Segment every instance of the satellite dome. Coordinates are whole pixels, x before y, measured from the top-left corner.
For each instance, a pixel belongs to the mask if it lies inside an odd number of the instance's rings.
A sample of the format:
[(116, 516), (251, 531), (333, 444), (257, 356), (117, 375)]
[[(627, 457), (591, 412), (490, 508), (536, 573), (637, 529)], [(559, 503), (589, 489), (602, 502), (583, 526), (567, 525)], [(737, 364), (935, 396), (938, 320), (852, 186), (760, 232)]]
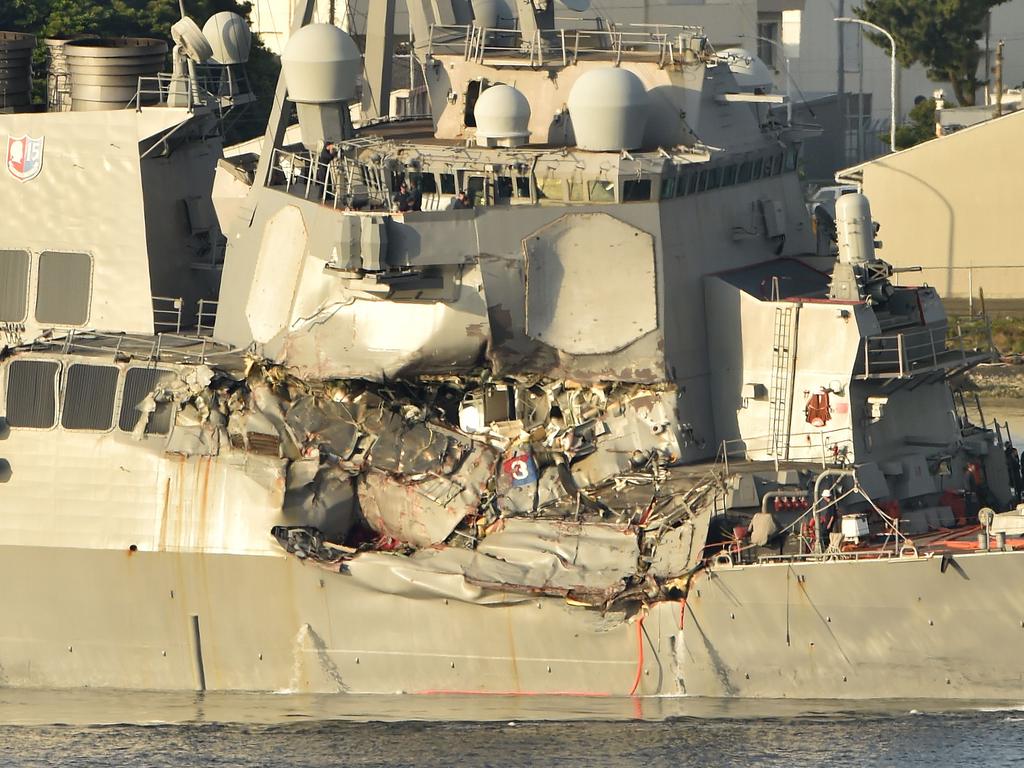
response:
[(530, 105), (524, 94), (514, 87), (502, 83), (488, 88), (481, 93), (474, 107), (474, 114), (477, 126), (476, 142), (481, 146), (517, 146), (526, 143), (529, 137)]
[(756, 90), (769, 91), (773, 89), (773, 75), (768, 66), (754, 54), (742, 48), (730, 48), (719, 52), (719, 56), (725, 58), (728, 62), (728, 67), (733, 74), (739, 87), (745, 91), (752, 92)]
[(170, 32), (173, 41), (184, 50), (187, 56), (195, 62), (200, 63), (206, 62), (213, 54), (210, 44), (193, 20), (188, 17), (182, 17), (179, 21), (172, 25)]
[(616, 67), (606, 67), (588, 71), (579, 78), (570, 91), (568, 105), (577, 145), (580, 149), (596, 151), (609, 151), (637, 149), (642, 145), (649, 107), (647, 91), (639, 78), (628, 70)]
[(243, 64), (248, 61), (251, 45), (251, 32), (248, 24), (240, 15), (227, 11), (222, 11), (209, 18), (205, 24), (202, 31), (212, 49), (212, 58), (217, 63), (225, 65)]
[(281, 57), (289, 98), (294, 102), (321, 104), (353, 100), (355, 96), (357, 78), (361, 69), (361, 54), (355, 43), (347, 33), (332, 24), (318, 23), (303, 27), (291, 36)]

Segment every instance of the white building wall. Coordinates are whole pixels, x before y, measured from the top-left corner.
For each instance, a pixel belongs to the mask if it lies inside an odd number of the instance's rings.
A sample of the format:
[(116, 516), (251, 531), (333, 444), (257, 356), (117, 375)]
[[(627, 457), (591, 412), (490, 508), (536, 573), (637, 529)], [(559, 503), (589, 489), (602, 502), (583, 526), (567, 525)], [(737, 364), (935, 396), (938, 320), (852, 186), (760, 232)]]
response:
[[(804, 6), (800, 14), (799, 49), (786, 51), (791, 55), (790, 65), (795, 81), (805, 93), (827, 93), (837, 91), (839, 58), (839, 32), (833, 18), (839, 14), (840, 0), (807, 0), (801, 3), (791, 0), (781, 4), (791, 8)], [(993, 63), (996, 40), (1005, 39), (1004, 84), (1008, 86), (1024, 83), (1024, 0), (1011, 0), (993, 10), (990, 37)], [(890, 63), (888, 47), (879, 48), (865, 38), (863, 42), (863, 91), (873, 95), (872, 118), (887, 119), (890, 113)], [(946, 83), (936, 83), (928, 79), (922, 66), (903, 68), (898, 65), (899, 115), (905, 118), (918, 96), (930, 97), (936, 89), (943, 88), (949, 101), (954, 100), (952, 88)], [(857, 25), (845, 25), (845, 90), (855, 94), (861, 87), (859, 44), (862, 29)], [(780, 5), (780, 0), (759, 0), (760, 12), (773, 11)], [(843, 0), (843, 15), (854, 16), (859, 0)], [(784, 73), (780, 69), (778, 79), (780, 90), (784, 89)]]
[[(592, 7), (603, 16), (624, 24), (661, 23), (703, 25), (714, 45), (722, 47), (755, 35), (758, 0), (593, 0)], [(280, 53), (287, 41), (289, 22), (295, 0), (253, 0), (252, 26), (271, 50)], [(364, 34), (367, 10), (370, 0), (334, 0), (336, 23), (340, 23), (347, 6), (355, 33)], [(399, 35), (406, 35), (409, 28), (405, 0), (398, 0), (396, 12), (396, 30)], [(326, 22), (329, 18), (330, 0), (317, 0), (313, 20)], [(558, 10), (558, 15), (591, 18), (595, 15), (593, 11), (577, 15), (563, 7)]]

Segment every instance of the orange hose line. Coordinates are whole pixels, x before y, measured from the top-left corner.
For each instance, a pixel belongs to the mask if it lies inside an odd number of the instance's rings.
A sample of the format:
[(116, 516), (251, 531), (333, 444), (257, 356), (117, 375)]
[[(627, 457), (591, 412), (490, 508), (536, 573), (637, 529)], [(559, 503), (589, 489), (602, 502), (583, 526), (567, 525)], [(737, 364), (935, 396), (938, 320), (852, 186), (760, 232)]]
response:
[(635, 695), (640, 683), (643, 669), (644, 659), (643, 636), (643, 623), (645, 617), (641, 616), (636, 622), (637, 630), (638, 656), (638, 660), (636, 673), (632, 688), (629, 694), (631, 697)]

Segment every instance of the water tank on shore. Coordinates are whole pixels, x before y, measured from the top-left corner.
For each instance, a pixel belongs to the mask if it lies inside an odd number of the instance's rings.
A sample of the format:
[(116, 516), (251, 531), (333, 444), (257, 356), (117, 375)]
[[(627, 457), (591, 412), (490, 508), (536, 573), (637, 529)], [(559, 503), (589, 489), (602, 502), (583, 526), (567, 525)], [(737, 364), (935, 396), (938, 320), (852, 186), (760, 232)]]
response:
[[(153, 77), (164, 69), (168, 47), (164, 41), (145, 38), (124, 38), (120, 39), (91, 39), (68, 41), (63, 48), (71, 81), (72, 111), (93, 111), (123, 109), (136, 97), (140, 77)], [(155, 104), (159, 97), (154, 82), (149, 93), (143, 95), (142, 104)]]
[(291, 36), (281, 58), (283, 72), (290, 100), (295, 104), (301, 129), (303, 144), (311, 150), (323, 144), (346, 138), (351, 132), (348, 104), (356, 96), (356, 83), (362, 66), (361, 53), (350, 36), (335, 25), (321, 23), (305, 26)]
[(35, 37), (28, 34), (0, 31), (0, 110), (15, 111), (27, 108), (31, 102), (31, 64), (32, 54), (35, 44)]
[(568, 100), (568, 106), (577, 145), (580, 149), (595, 151), (615, 151), (639, 149), (642, 145), (648, 116), (649, 102), (646, 89), (639, 77), (626, 69), (615, 67), (604, 67), (587, 71), (572, 86)]
[(47, 79), (46, 100), (47, 112), (71, 111), (71, 97), (70, 76), (64, 47), (70, 40), (79, 38), (48, 38), (43, 41), (47, 50)]

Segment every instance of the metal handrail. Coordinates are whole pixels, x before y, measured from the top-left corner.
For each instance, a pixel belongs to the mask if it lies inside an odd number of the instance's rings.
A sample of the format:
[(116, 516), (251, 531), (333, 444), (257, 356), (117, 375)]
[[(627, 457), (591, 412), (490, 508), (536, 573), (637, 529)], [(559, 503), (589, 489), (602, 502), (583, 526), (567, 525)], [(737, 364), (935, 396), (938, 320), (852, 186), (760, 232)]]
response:
[[(840, 427), (828, 430), (821, 429), (812, 431), (790, 433), (791, 451), (798, 453), (802, 446), (795, 444), (795, 439), (803, 437), (817, 438), (817, 445), (822, 453), (816, 460), (821, 462), (822, 467), (826, 467), (835, 450), (847, 447), (852, 449), (854, 445), (852, 427)], [(748, 460), (752, 452), (771, 449), (772, 435), (757, 436), (729, 439), (721, 441), (715, 463), (723, 463), (726, 474), (729, 473), (729, 457), (741, 456)], [(849, 436), (838, 441), (830, 437), (838, 433), (843, 433)], [(764, 448), (756, 448), (759, 441), (764, 441)], [(776, 455), (773, 460), (777, 468), (780, 463)], [(799, 459), (790, 459), (794, 462), (808, 461)], [(812, 448), (816, 446), (809, 445), (805, 447)]]
[[(560, 59), (563, 65), (577, 61), (581, 56), (598, 55), (611, 57), (619, 64), (623, 55), (657, 57), (660, 66), (675, 62), (683, 53), (685, 32), (694, 35), (704, 34), (700, 27), (670, 27), (666, 25), (630, 25), (644, 28), (636, 31), (617, 29), (598, 30), (562, 29), (546, 33), (538, 31), (525, 39), (519, 30), (482, 27), (474, 25), (434, 25), (430, 26), (428, 54), (462, 55), (465, 60), (482, 63), (499, 58), (522, 59), (531, 66), (544, 66), (546, 60)], [(678, 34), (674, 42), (669, 32), (661, 29), (670, 29)]]
[[(924, 366), (940, 367), (940, 356), (942, 363), (951, 362), (950, 353), (959, 353), (959, 363), (966, 366), (967, 354), (960, 331), (950, 339), (947, 326), (917, 329), (896, 333), (885, 334), (864, 338), (864, 375), (896, 374), (902, 378), (908, 376)], [(951, 339), (957, 345), (953, 348), (948, 344)]]
[(181, 332), (183, 299), (179, 297), (154, 296), (152, 296), (154, 320), (154, 329), (158, 330), (162, 329), (177, 334)]
[(214, 328), (219, 304), (218, 300), (204, 299), (199, 299), (197, 305), (197, 314), (196, 337), (203, 337), (212, 336), (214, 332)]

